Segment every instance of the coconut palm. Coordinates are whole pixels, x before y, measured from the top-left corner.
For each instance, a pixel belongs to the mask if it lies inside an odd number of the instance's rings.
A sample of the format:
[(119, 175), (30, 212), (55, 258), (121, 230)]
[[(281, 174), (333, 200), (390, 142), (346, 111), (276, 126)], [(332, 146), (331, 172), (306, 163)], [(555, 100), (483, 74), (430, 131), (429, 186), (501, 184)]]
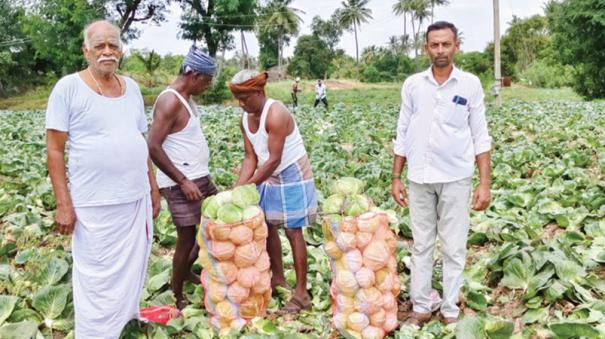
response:
[(278, 39), (278, 70), (280, 78), (282, 74), (283, 46), (284, 44), (284, 39), (286, 36), (299, 34), (298, 33), (300, 26), (303, 22), (303, 19), (299, 15), (305, 13), (304, 11), (291, 7), (292, 0), (271, 0), (262, 10), (262, 20), (260, 20), (260, 29), (268, 31), (272, 30), (277, 33)]
[(407, 36), (407, 17), (412, 11), (412, 1), (408, 0), (397, 0), (397, 1), (393, 6), (393, 12), (397, 15), (403, 15), (404, 21), (404, 36)]
[(434, 7), (437, 6), (449, 5), (449, 0), (430, 0), (431, 6), (431, 23), (435, 22), (434, 21)]
[(366, 23), (372, 19), (372, 10), (366, 7), (370, 0), (347, 0), (342, 2), (343, 8), (340, 9), (339, 16), (339, 21), (343, 28), (350, 29), (352, 25), (355, 36), (356, 48), (356, 62), (359, 63), (359, 54), (357, 30), (358, 26), (362, 23)]

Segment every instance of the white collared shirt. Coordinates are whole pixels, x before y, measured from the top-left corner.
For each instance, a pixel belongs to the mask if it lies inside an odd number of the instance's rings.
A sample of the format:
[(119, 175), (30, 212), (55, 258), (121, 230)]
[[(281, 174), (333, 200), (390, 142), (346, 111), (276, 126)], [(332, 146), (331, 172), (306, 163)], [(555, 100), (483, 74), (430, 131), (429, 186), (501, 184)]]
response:
[(401, 92), (402, 102), (397, 127), (397, 135), (394, 145), (394, 153), (407, 159), (408, 170), (408, 180), (418, 183), (445, 183), (471, 177), (474, 171), (475, 156), (491, 149), (491, 138), (488, 133), (483, 100), (484, 96), (480, 80), (474, 75), (460, 70), (454, 67), (448, 79), (441, 86), (436, 82), (431, 69), (412, 75), (405, 80)]
[(324, 84), (323, 83), (321, 84), (316, 84), (315, 90), (316, 92), (316, 99), (321, 99), (325, 97), (326, 95), (326, 89)]

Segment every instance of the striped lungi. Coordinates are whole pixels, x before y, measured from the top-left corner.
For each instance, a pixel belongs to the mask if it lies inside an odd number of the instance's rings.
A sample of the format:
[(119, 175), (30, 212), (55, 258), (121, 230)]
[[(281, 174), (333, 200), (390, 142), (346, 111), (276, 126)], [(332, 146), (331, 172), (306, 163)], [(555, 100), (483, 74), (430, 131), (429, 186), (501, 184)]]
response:
[(276, 226), (283, 226), (287, 228), (300, 228), (304, 226), (313, 224), (316, 220), (317, 208), (317, 197), (309, 158), (305, 155), (277, 175), (271, 176), (264, 182), (258, 186), (261, 198), (260, 202), (260, 206), (264, 213), (267, 223)]

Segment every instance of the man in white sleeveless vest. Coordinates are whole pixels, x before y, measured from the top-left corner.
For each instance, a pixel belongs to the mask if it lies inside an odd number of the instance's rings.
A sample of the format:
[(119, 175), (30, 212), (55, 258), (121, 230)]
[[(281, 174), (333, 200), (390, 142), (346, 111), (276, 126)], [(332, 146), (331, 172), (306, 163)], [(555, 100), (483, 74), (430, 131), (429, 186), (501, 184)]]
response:
[(148, 143), (152, 160), (158, 168), (157, 179), (161, 195), (166, 199), (172, 218), (177, 230), (177, 242), (173, 262), (171, 286), (175, 296), (178, 308), (182, 309), (186, 304), (182, 291), (183, 283), (185, 279), (198, 284), (200, 279), (191, 270), (199, 249), (196, 243), (196, 227), (201, 221), (201, 202), (207, 197), (217, 192), (210, 178), (208, 169), (209, 149), (200, 124), (200, 117), (191, 96), (202, 94), (209, 86), (215, 71), (215, 62), (211, 57), (192, 46), (181, 67), (178, 77), (157, 98), (153, 111), (153, 120), (150, 130)]
[(296, 286), (291, 300), (280, 310), (281, 314), (295, 313), (310, 306), (311, 300), (306, 288), (307, 280), (307, 256), (306, 245), (301, 228), (315, 222), (317, 208), (316, 192), (310, 162), (295, 120), (282, 103), (266, 97), (264, 89), (268, 76), (266, 72), (259, 73), (253, 70), (243, 70), (235, 75), (228, 85), (244, 111), (241, 122), (245, 154), (239, 178), (236, 185), (257, 184), (261, 197), (260, 205), (264, 212), (269, 229), (267, 248), (270, 258), (272, 274), (272, 288), (279, 286), (288, 288), (284, 275), (282, 263), (281, 244), (278, 232), (279, 227), (285, 227), (285, 232), (291, 246), (296, 274)]
[[(73, 265), (72, 275), (76, 338), (118, 338), (123, 328), (129, 320), (139, 318), (140, 294), (144, 286), (147, 264), (153, 237), (153, 218), (159, 213), (160, 199), (148, 156), (148, 150), (143, 134), (148, 129), (143, 100), (138, 86), (132, 79), (115, 74), (122, 54), (122, 44), (120, 40), (120, 29), (106, 20), (90, 23), (84, 31), (83, 52), (89, 66), (83, 71), (63, 77), (55, 86), (49, 98), (46, 113), (48, 168), (57, 204), (55, 220), (58, 230), (63, 234), (72, 234)], [(67, 177), (64, 158), (66, 142), (70, 144)]]

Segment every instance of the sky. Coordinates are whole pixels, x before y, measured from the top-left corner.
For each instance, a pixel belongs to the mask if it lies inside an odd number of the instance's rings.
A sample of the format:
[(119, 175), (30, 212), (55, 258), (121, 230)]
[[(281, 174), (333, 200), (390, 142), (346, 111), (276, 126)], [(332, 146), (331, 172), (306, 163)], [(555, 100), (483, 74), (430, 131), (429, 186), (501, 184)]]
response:
[[(462, 51), (482, 51), (489, 42), (493, 40), (493, 0), (451, 0), (449, 5), (435, 8), (435, 21), (444, 20), (454, 23), (463, 34), (463, 43), (461, 47)], [(136, 26), (142, 30), (141, 36), (127, 45), (127, 49), (142, 49), (153, 50), (163, 55), (170, 54), (186, 54), (192, 42), (178, 38), (179, 29), (178, 25), (182, 11), (178, 4), (172, 4), (166, 21), (157, 26), (151, 25), (142, 25)], [(399, 17), (393, 14), (392, 9), (395, 0), (370, 0), (368, 7), (372, 10), (373, 19), (360, 27), (358, 34), (360, 55), (363, 48), (371, 45), (386, 46), (390, 36), (403, 34), (403, 17)], [(299, 35), (310, 34), (310, 24), (314, 16), (319, 16), (327, 20), (336, 8), (341, 7), (341, 0), (294, 0), (291, 6), (305, 12), (301, 15), (303, 22)], [(523, 18), (538, 14), (543, 14), (544, 0), (500, 0), (500, 14), (501, 32), (504, 33), (514, 15)], [(339, 44), (349, 55), (355, 56), (355, 41), (353, 33), (345, 31)], [(246, 33), (246, 40), (250, 55), (258, 56), (259, 48), (257, 40), (253, 33)], [(284, 57), (292, 56), (296, 39), (292, 39), (291, 44), (284, 49)], [(241, 46), (238, 32), (235, 36), (235, 46)], [(234, 51), (225, 54), (229, 57), (233, 55)], [(408, 32), (412, 29), (408, 21)]]

